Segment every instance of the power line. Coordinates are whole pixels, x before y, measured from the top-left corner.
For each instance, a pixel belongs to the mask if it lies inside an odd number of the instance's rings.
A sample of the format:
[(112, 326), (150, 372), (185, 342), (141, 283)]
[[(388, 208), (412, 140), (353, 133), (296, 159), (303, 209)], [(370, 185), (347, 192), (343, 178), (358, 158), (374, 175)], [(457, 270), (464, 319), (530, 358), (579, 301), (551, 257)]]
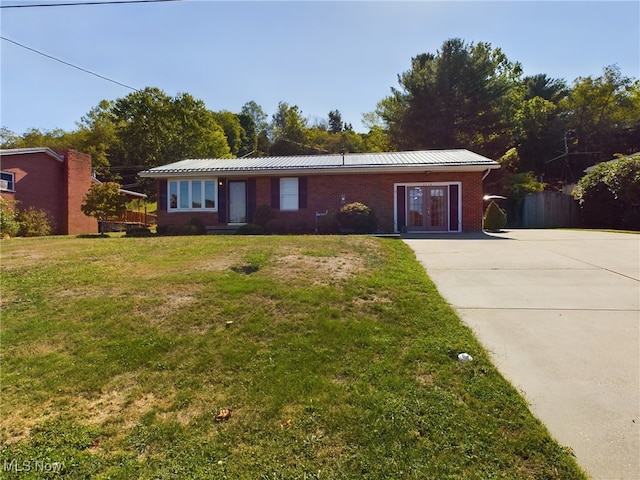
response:
[(138, 91), (138, 89), (122, 83), (104, 76), (83, 68), (52, 56), (27, 46), (7, 38), (3, 36), (0, 36), (1, 39), (14, 44), (20, 47), (36, 53), (43, 56), (56, 61), (63, 64), (71, 67), (99, 78), (124, 87), (134, 91)]
[(0, 5), (0, 9), (19, 8), (51, 7), (76, 6), (99, 5), (122, 4), (149, 3), (156, 3), (182, 1), (180, 0), (120, 0), (122, 1), (114, 0), (101, 0), (103, 1), (96, 0), (97, 1), (69, 2), (65, 3), (45, 4), (36, 4), (30, 3), (19, 5)]

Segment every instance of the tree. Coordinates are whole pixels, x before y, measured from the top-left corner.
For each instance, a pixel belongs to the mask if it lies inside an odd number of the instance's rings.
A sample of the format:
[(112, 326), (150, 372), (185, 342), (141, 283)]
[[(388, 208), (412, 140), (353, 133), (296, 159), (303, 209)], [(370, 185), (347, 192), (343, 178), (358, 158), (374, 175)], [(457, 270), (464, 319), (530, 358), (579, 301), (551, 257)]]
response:
[(331, 110), (328, 115), (328, 128), (329, 132), (334, 133), (339, 133), (343, 131), (345, 126), (343, 123), (341, 113), (337, 110)]
[(521, 71), (520, 64), (511, 63), (500, 49), (492, 49), (489, 43), (465, 44), (461, 39), (451, 39), (444, 42), (437, 54), (425, 53), (412, 58), (411, 69), (398, 76), (399, 89), (392, 88), (392, 95), (382, 100), (378, 105), (377, 112), (385, 123), (394, 144), (401, 149), (468, 148), (486, 155), (496, 157), (506, 150), (509, 140), (506, 119), (511, 106), (509, 93), (517, 84)]
[(241, 110), (240, 114), (249, 116), (252, 120), (254, 125), (257, 133), (259, 134), (264, 131), (268, 131), (269, 126), (268, 122), (268, 118), (267, 114), (263, 111), (262, 107), (252, 100), (244, 104)]
[(596, 77), (583, 77), (576, 79), (568, 96), (560, 102), (560, 107), (564, 110), (566, 118), (566, 130), (572, 132), (572, 141), (569, 145), (570, 151), (574, 156), (576, 162), (575, 169), (580, 171), (599, 160), (610, 160), (616, 153), (631, 154), (640, 150), (640, 81), (622, 75), (618, 67), (610, 66), (604, 69), (603, 75)]
[(550, 164), (544, 163), (557, 156), (562, 147), (561, 141), (566, 128), (564, 124), (562, 111), (559, 107), (559, 102), (567, 95), (568, 89), (564, 80), (550, 78), (543, 74), (525, 77), (511, 89), (508, 98), (507, 119), (512, 138), (512, 144), (517, 150), (519, 164), (513, 165), (514, 169), (524, 172), (531, 171), (540, 176), (554, 172), (557, 168), (556, 164)]
[(246, 144), (246, 133), (241, 124), (240, 117), (236, 114), (229, 111), (221, 111), (219, 112), (214, 112), (213, 115), (216, 122), (222, 127), (230, 149), (230, 154), (237, 157), (244, 144)]
[(272, 127), (275, 141), (285, 139), (291, 142), (305, 143), (305, 130), (307, 127), (307, 120), (302, 116), (302, 112), (297, 105), (291, 106), (285, 102), (279, 102), (277, 111), (272, 118)]
[(303, 117), (298, 105), (290, 106), (285, 102), (279, 102), (277, 111), (272, 117), (271, 129), (274, 140), (269, 149), (269, 154), (277, 156), (297, 155), (301, 155), (317, 153), (316, 150), (308, 145), (307, 132), (307, 120)]
[(539, 96), (522, 100), (513, 115), (511, 132), (517, 149), (520, 161), (517, 170), (526, 171), (532, 171), (539, 175), (544, 174), (550, 167), (545, 162), (557, 156), (557, 149), (561, 146), (559, 142), (563, 135), (562, 125), (558, 122), (559, 116), (559, 110), (556, 104)]
[(580, 203), (586, 225), (591, 227), (608, 228), (618, 228), (640, 230), (640, 155), (621, 158), (615, 161), (604, 162), (599, 164), (579, 180), (576, 198)]
[(97, 106), (93, 108), (76, 123), (78, 127), (78, 150), (91, 155), (92, 159), (92, 165), (96, 175), (100, 178), (112, 180), (121, 180), (120, 175), (110, 169), (111, 163), (111, 156), (115, 154), (119, 150), (120, 141), (117, 135), (116, 126), (112, 112), (113, 102), (106, 100), (102, 100)]
[(126, 210), (126, 196), (120, 192), (120, 185), (114, 182), (107, 182), (99, 184), (92, 184), (89, 191), (84, 197), (81, 209), (84, 214), (96, 218), (100, 223), (100, 232), (103, 236), (105, 223), (108, 219), (118, 215)]
[[(178, 95), (174, 98), (168, 96), (161, 89), (148, 87), (141, 91), (137, 91), (115, 101), (110, 111), (114, 122), (117, 139), (117, 150), (112, 156), (112, 163), (114, 167), (121, 169), (124, 183), (130, 184), (137, 182), (136, 175), (141, 169), (150, 168), (188, 158), (226, 158), (232, 156), (223, 129), (217, 122), (213, 113), (205, 107), (204, 102), (184, 93)], [(146, 192), (152, 199), (155, 194), (155, 185), (149, 184)]]

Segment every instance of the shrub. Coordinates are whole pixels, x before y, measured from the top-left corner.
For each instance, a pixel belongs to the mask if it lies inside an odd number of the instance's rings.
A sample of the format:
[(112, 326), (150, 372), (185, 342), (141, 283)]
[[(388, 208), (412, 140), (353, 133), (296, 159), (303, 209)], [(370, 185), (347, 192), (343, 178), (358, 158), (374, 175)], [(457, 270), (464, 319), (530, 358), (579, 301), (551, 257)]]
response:
[(265, 233), (265, 229), (263, 226), (255, 224), (245, 224), (240, 227), (236, 230), (236, 234), (241, 235), (262, 235)]
[(206, 233), (206, 228), (203, 222), (197, 217), (192, 217), (187, 223), (183, 231), (184, 234), (193, 235), (201, 235)]
[(325, 215), (317, 217), (317, 233), (325, 235), (330, 234), (334, 234), (339, 233), (339, 227), (335, 213), (328, 213)]
[(20, 236), (29, 237), (46, 236), (51, 234), (52, 228), (48, 213), (44, 210), (35, 209), (34, 207), (30, 207), (26, 210), (22, 211), (18, 214), (18, 221), (20, 225), (19, 234)]
[(149, 228), (140, 226), (137, 226), (133, 227), (127, 228), (125, 236), (128, 237), (148, 237), (153, 236)]
[(495, 201), (492, 201), (488, 206), (485, 212), (483, 219), (483, 226), (484, 230), (492, 232), (497, 232), (506, 226), (507, 220), (505, 212), (497, 205)]
[(265, 227), (266, 233), (279, 235), (287, 233), (286, 229), (286, 225), (284, 221), (280, 219), (273, 219), (268, 222)]
[(301, 219), (294, 219), (286, 225), (286, 231), (287, 233), (296, 235), (305, 234), (309, 233), (309, 229), (305, 221)]
[(253, 223), (261, 226), (266, 228), (267, 224), (272, 220), (276, 219), (276, 213), (272, 207), (268, 205), (260, 205), (256, 210), (253, 216)]
[(0, 197), (0, 237), (9, 237), (14, 236), (18, 233), (20, 226), (17, 219), (17, 212), (15, 209), (15, 202), (4, 199)]
[(174, 236), (182, 234), (182, 232), (183, 228), (179, 225), (167, 225), (166, 228), (166, 232), (165, 234), (170, 236)]
[(377, 219), (373, 211), (367, 206), (359, 202), (355, 202), (343, 206), (337, 213), (337, 220), (341, 229), (347, 232), (362, 233), (373, 233), (377, 228)]
[(614, 162), (607, 162), (599, 164), (579, 180), (576, 195), (581, 207), (585, 225), (589, 227), (610, 228), (616, 228), (640, 230), (640, 177), (640, 155), (635, 155), (631, 157), (622, 158)]

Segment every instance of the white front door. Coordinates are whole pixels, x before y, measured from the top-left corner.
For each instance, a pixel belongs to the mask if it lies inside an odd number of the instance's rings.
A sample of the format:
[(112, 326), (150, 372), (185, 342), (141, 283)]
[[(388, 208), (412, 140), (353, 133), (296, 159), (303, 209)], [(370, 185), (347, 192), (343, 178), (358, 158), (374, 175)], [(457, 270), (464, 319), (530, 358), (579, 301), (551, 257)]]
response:
[(229, 223), (247, 223), (247, 210), (246, 187), (246, 181), (229, 181)]

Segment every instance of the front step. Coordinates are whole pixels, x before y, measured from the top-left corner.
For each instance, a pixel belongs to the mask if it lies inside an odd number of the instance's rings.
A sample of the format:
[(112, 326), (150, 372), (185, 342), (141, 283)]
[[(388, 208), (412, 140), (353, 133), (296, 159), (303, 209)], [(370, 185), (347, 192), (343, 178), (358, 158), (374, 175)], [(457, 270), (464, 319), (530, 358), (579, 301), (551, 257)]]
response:
[(233, 225), (215, 225), (211, 226), (205, 226), (206, 234), (213, 235), (228, 235), (235, 234), (239, 226)]

